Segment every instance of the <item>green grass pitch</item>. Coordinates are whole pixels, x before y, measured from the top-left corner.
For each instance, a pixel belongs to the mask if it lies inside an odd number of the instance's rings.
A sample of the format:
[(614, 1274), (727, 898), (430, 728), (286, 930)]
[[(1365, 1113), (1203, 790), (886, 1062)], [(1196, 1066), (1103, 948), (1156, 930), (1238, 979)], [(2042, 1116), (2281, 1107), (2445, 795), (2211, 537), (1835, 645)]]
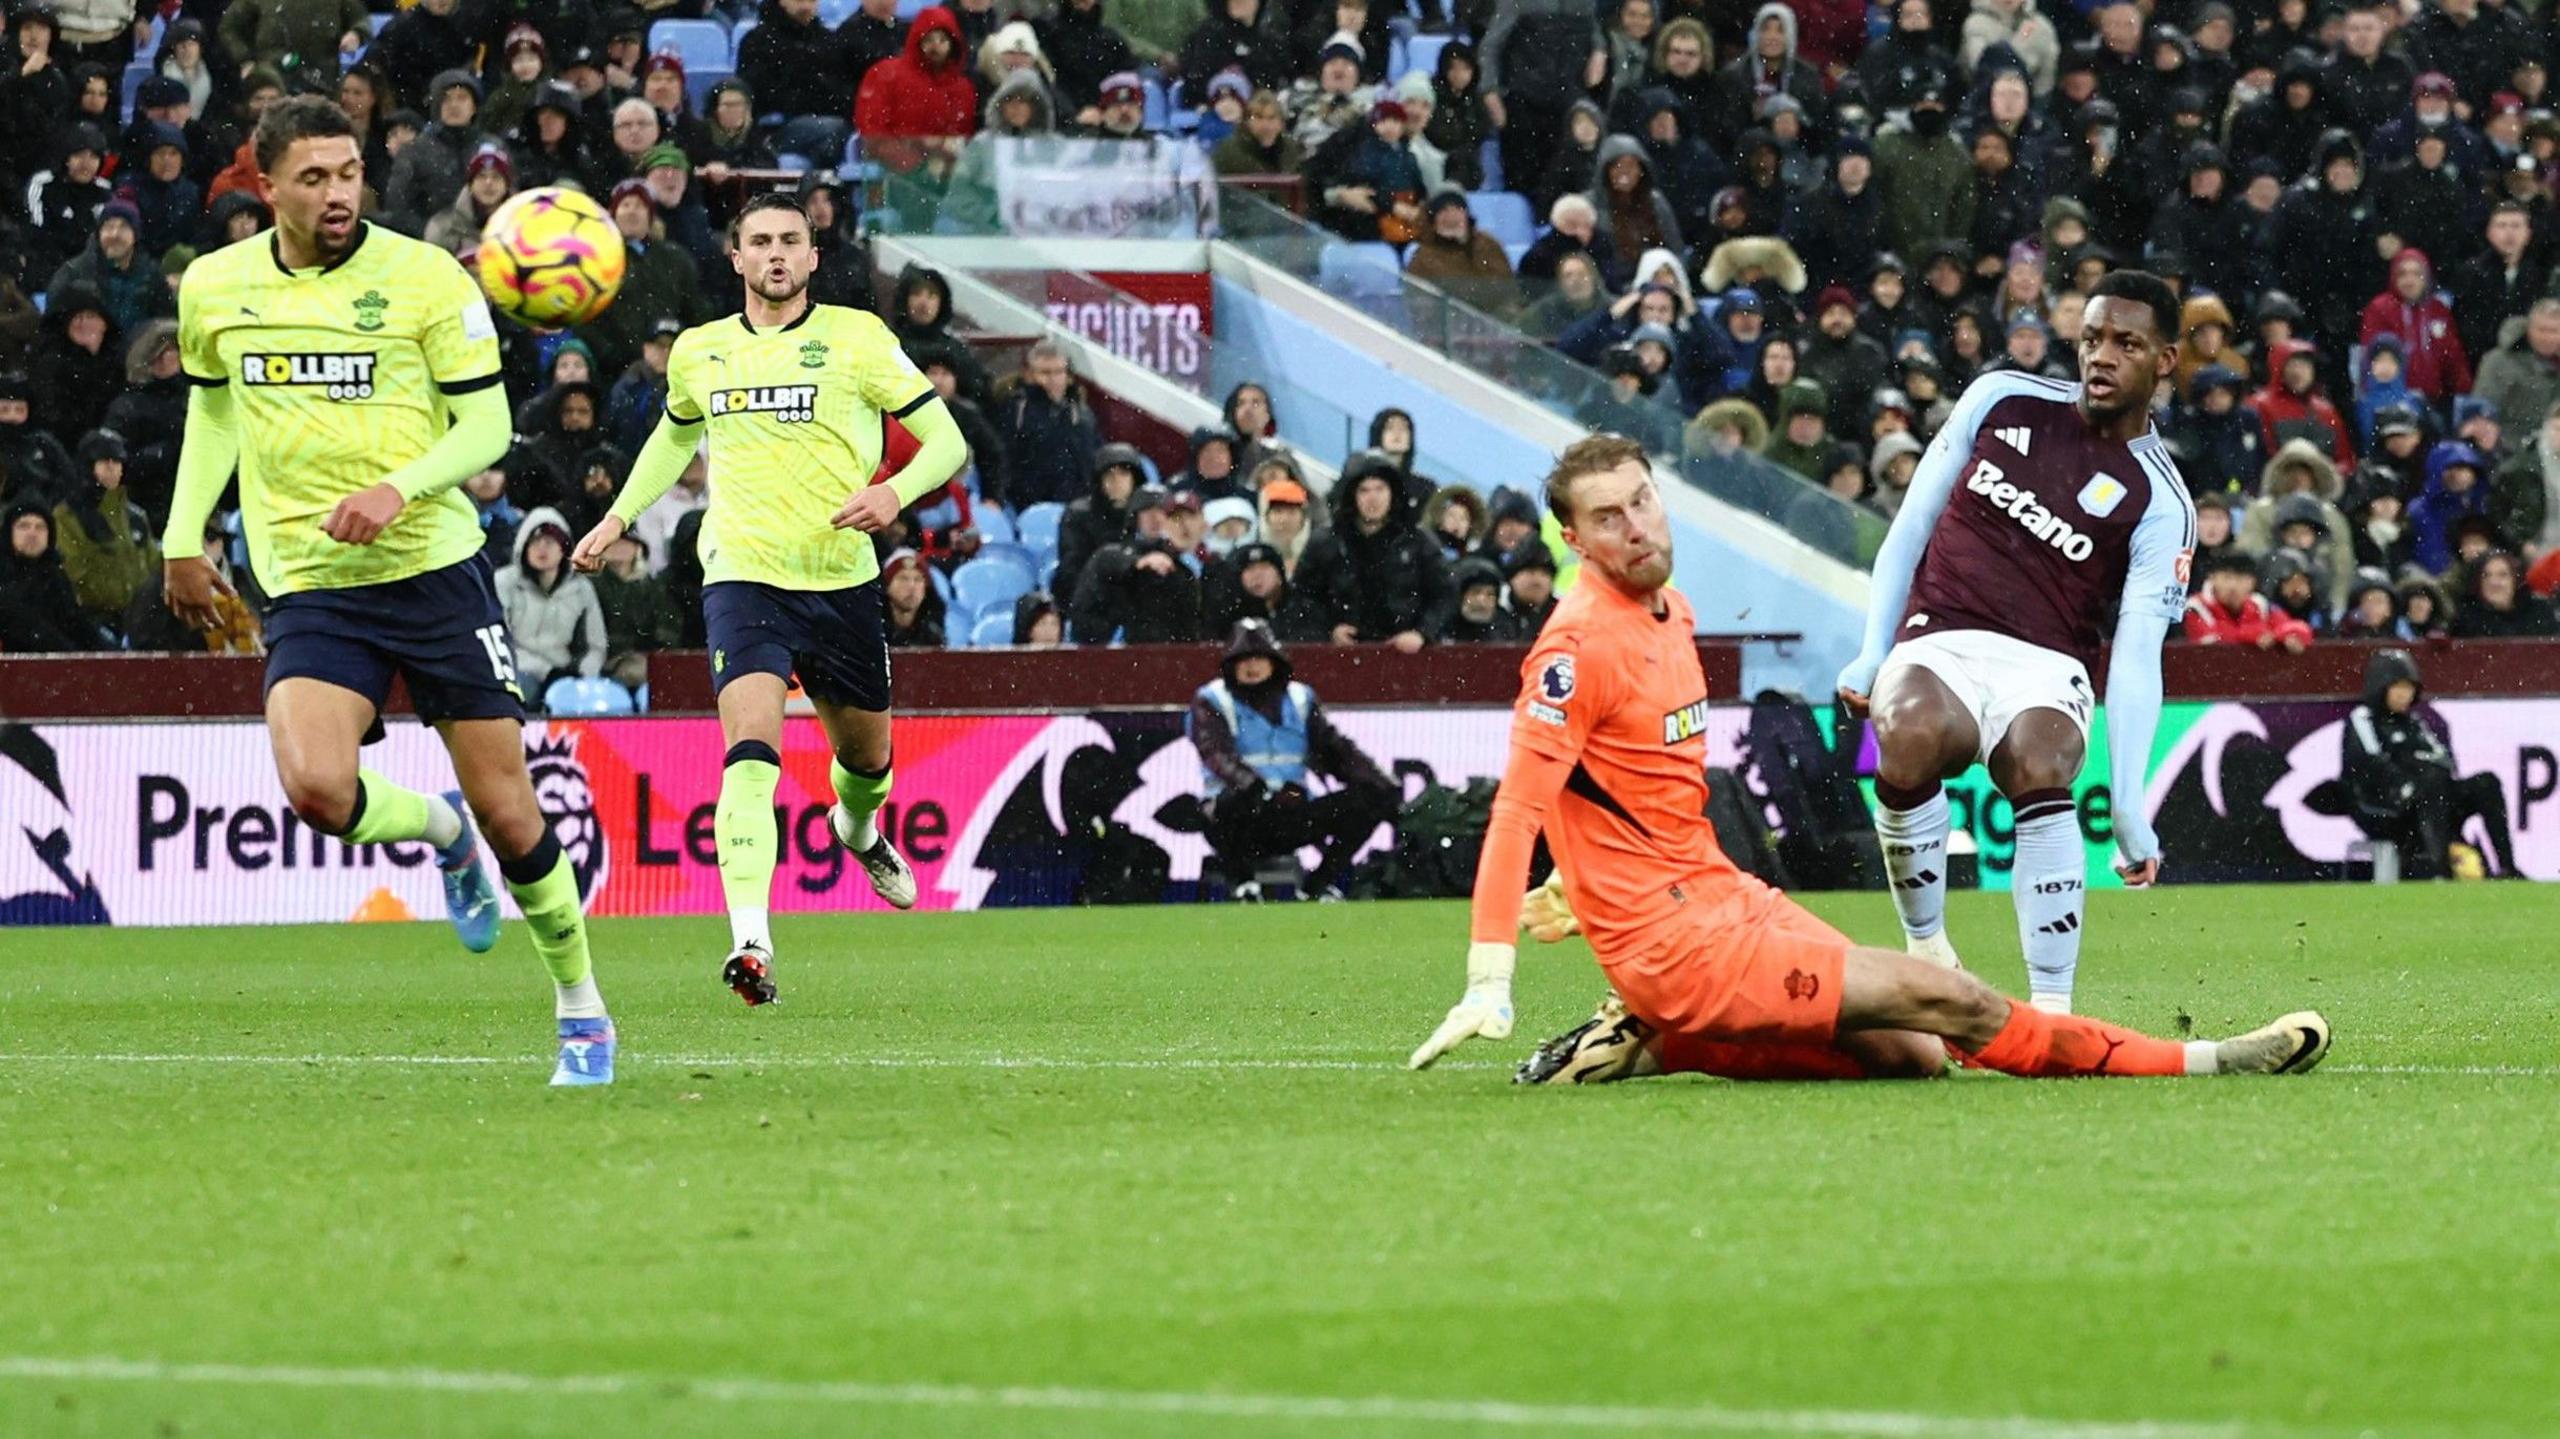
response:
[[(626, 1046), (614, 1091), (547, 1090), (548, 990), (520, 935), (475, 958), (432, 925), (167, 932), (0, 931), (0, 1435), (1235, 1436), (1589, 1432), (2119, 1439), (2560, 1435), (2559, 888), (2218, 889), (2097, 897), (2081, 976), (2081, 1007), (2161, 1032), (2223, 1033), (2311, 1004), (2338, 1024), (2331, 1064), (2306, 1079), (1745, 1086), (1686, 1079), (1535, 1093), (1507, 1084), (1510, 1062), (1586, 1013), (1601, 985), (1580, 943), (1523, 953), (1520, 1033), (1428, 1075), (1399, 1067), (1461, 987), (1463, 907), (1416, 904), (783, 919), (780, 1007), (751, 1013), (719, 987), (720, 921), (599, 923), (599, 968)], [(1976, 970), (2012, 989), (2023, 978), (2005, 896), (1959, 896), (1954, 931)], [(1893, 933), (1881, 895), (1816, 898), (1814, 906), (1863, 939)]]

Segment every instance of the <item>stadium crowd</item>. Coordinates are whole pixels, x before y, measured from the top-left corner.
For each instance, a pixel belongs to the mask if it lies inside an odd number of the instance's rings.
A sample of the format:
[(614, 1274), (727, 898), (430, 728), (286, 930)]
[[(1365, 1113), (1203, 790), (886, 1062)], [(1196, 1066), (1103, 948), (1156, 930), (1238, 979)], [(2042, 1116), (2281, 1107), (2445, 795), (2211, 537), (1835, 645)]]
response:
[[(1862, 510), (1890, 518), (1954, 394), (1988, 368), (2069, 376), (2084, 289), (2113, 265), (2144, 265), (2180, 287), (2182, 363), (2158, 399), (2162, 427), (2198, 500), (2201, 542), (2186, 633), (2195, 642), (2298, 647), (2328, 635), (2555, 635), (2560, 574), (2560, 121), (2547, 90), (2560, 25), (2504, 0), (2179, 0), (2041, 9), (2037, 0), (1744, 3), (1739, 0), (1424, 0), (1410, 16), (1351, 0), (964, 1), (900, 20), (894, 0), (868, 0), (830, 25), (814, 0), (735, 8), (734, 72), (696, 91), (665, 26), (714, 14), (704, 1), (430, 0), (381, 16), (353, 0), (26, 0), (9, 8), (0, 82), (0, 649), (257, 647), (257, 597), (235, 521), (220, 516), (202, 540), (244, 593), (224, 630), (184, 632), (160, 608), (158, 545), (186, 403), (174, 338), (175, 288), (192, 258), (264, 227), (246, 135), (263, 107), (290, 92), (335, 94), (354, 118), (367, 156), (370, 218), (469, 256), (490, 211), (523, 187), (572, 184), (604, 199), (632, 254), (615, 306), (568, 337), (504, 333), (519, 443), (472, 483), (527, 676), (641, 676), (649, 649), (698, 641), (700, 472), (654, 508), (593, 580), (567, 571), (562, 554), (612, 496), (661, 406), (671, 337), (739, 303), (718, 234), (743, 176), (794, 167), (819, 235), (819, 300), (878, 308), (959, 414), (976, 463), (904, 517), (884, 556), (898, 643), (1076, 643), (1217, 637), (1258, 616), (1284, 641), (1459, 642), (1532, 636), (1552, 602), (1556, 568), (1519, 475), (1431, 484), (1411, 416), (1383, 410), (1328, 490), (1301, 467), (1266, 388), (1240, 385), (1173, 475), (1103, 427), (1060, 350), (1040, 344), (1000, 378), (953, 328), (951, 286), (931, 270), (876, 276), (843, 146), (962, 213), (996, 136), (1058, 132), (1202, 146), (1220, 176), (1293, 186), (1308, 216), (1348, 242), (1392, 244), (1409, 272), (1605, 375), (1581, 418), (1631, 434), (1728, 498), (1790, 470), (1757, 505), (1810, 532)], [(1038, 530), (1055, 538), (1029, 582), (955, 617), (955, 576)], [(1481, 229), (1469, 192), (1523, 194), (1546, 226), (1509, 245)], [(1154, 91), (1169, 95), (1176, 134), (1148, 130)]]

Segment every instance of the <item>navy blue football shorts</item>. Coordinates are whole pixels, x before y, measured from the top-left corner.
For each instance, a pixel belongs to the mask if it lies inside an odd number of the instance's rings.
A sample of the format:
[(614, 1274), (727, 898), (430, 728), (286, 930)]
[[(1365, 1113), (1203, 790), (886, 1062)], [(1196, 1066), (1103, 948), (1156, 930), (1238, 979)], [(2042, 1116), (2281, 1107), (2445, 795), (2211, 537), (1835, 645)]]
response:
[[(401, 580), (355, 587), (304, 591), (275, 598), (264, 618), (267, 690), (286, 678), (312, 678), (362, 694), (380, 711), (395, 675), (405, 680), (412, 706), (423, 721), (524, 718), (511, 643), (486, 556), (476, 553), (464, 561)], [(366, 742), (380, 738), (379, 718)]]
[(827, 591), (795, 591), (752, 581), (722, 581), (706, 585), (703, 592), (706, 639), (710, 648), (715, 694), (740, 674), (766, 673), (787, 679), (796, 672), (804, 692), (815, 700), (868, 712), (890, 709), (890, 668), (882, 586), (876, 578), (854, 587)]

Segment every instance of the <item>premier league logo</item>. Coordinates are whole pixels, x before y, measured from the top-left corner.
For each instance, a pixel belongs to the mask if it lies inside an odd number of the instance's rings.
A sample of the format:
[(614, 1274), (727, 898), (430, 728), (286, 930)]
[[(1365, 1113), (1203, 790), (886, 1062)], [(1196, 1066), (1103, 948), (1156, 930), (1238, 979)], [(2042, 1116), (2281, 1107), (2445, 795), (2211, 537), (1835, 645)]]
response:
[(106, 924), (110, 917), (98, 888), (73, 855), (74, 816), (55, 751), (37, 730), (21, 725), (0, 725), (0, 813), (10, 817), (0, 828), (0, 926), (27, 924)]
[(609, 849), (596, 811), (591, 784), (577, 755), (574, 731), (555, 735), (544, 728), (528, 726), (525, 733), (527, 767), (539, 806), (576, 875), (582, 900), (590, 900), (609, 875)]

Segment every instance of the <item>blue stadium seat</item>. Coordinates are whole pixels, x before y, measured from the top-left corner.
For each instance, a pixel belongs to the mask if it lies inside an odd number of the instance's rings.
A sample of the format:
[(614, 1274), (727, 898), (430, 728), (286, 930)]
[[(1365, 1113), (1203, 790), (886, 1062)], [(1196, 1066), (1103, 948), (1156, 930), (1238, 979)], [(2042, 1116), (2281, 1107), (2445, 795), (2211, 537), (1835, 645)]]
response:
[(697, 113), (707, 111), (710, 94), (714, 86), (733, 77), (734, 72), (724, 63), (718, 66), (696, 68), (688, 64), (685, 75), (688, 100)]
[(749, 17), (738, 22), (730, 31), (729, 35), (733, 60), (737, 53), (741, 50), (745, 37), (761, 23), (757, 18)]
[(1504, 244), (1504, 249), (1507, 259), (1516, 273), (1522, 259), (1530, 248), (1529, 244)]
[(666, 18), (653, 24), (648, 37), (651, 53), (671, 52), (682, 62), (689, 76), (697, 69), (724, 69), (730, 65), (734, 53), (728, 29), (717, 21)]
[(1002, 559), (991, 560), (980, 558), (962, 565), (952, 576), (958, 607), (973, 615), (1001, 609), (1008, 613), (1014, 601), (1034, 588), (1032, 573), (1022, 566)]
[(1319, 258), (1319, 286), (1337, 297), (1393, 295), (1401, 293), (1401, 264), (1393, 247), (1379, 242), (1343, 242), (1326, 244)]
[(1018, 541), (1014, 523), (1000, 505), (981, 503), (972, 508), (972, 521), (984, 541), (1012, 543)]
[(1009, 608), (979, 615), (970, 631), (969, 643), (974, 646), (1005, 646), (1013, 643), (1014, 627), (1014, 616)]
[(947, 608), (955, 602), (955, 592), (948, 574), (938, 565), (928, 564), (924, 567), (934, 591)]
[(614, 680), (603, 677), (566, 676), (551, 681), (544, 691), (543, 706), (546, 712), (555, 715), (586, 716), (628, 715), (636, 712), (632, 694)]
[(1019, 543), (1036, 552), (1055, 552), (1066, 505), (1053, 501), (1044, 501), (1024, 508), (1016, 519), (1016, 537)]
[(1428, 76), (1435, 74), (1440, 56), (1453, 37), (1446, 35), (1416, 35), (1405, 44), (1404, 67), (1390, 72), (1398, 77), (1418, 71)]
[(1037, 587), (1037, 577), (1041, 568), (1040, 555), (1023, 545), (1009, 542), (989, 542), (982, 545), (971, 562), (1001, 564), (1013, 566), (1032, 578), (1033, 587)]
[(859, 10), (859, 0), (819, 0), (818, 20), (830, 29), (836, 28)]
[(1479, 156), (1484, 178), (1482, 189), (1488, 191), (1509, 189), (1503, 168), (1498, 140), (1489, 138), (1480, 143)]
[(634, 700), (636, 712), (646, 714), (650, 709), (650, 687), (645, 681), (634, 691)]
[(929, 7), (935, 0), (898, 0), (896, 14), (900, 21), (911, 22), (924, 9)]
[(148, 63), (135, 63), (127, 67), (122, 77), (122, 113), (129, 115), (135, 114), (135, 100), (140, 84), (155, 72)]
[(1533, 241), (1536, 223), (1527, 197), (1505, 191), (1481, 191), (1467, 194), (1467, 203), (1478, 227), (1507, 247), (1516, 244), (1524, 247)]
[(1142, 77), (1144, 126), (1151, 134), (1162, 133), (1169, 129), (1170, 104), (1164, 87), (1151, 73)]

